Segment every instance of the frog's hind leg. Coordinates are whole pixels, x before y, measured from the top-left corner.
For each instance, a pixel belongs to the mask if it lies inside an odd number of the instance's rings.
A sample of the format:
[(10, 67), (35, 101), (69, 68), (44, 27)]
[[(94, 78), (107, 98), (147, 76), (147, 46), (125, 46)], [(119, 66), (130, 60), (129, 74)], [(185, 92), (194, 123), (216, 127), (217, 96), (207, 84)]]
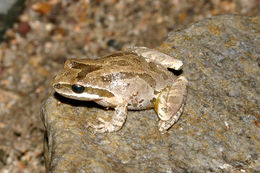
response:
[(155, 103), (155, 110), (157, 113), (160, 120), (158, 125), (159, 127), (159, 131), (165, 131), (169, 129), (175, 122), (177, 122), (183, 110), (185, 100), (187, 91), (186, 87), (188, 82), (186, 78), (182, 76), (181, 76), (174, 82), (172, 86), (165, 88), (160, 94)]
[(148, 62), (153, 62), (157, 64), (163, 65), (164, 67), (169, 68), (176, 70), (180, 70), (182, 68), (183, 64), (184, 63), (180, 60), (174, 58), (166, 54), (154, 49), (152, 49), (145, 47), (129, 47), (125, 50), (128, 51), (133, 52), (142, 57)]
[(95, 125), (89, 122), (87, 126), (89, 126), (95, 129), (96, 132), (101, 133), (110, 132), (114, 132), (120, 130), (125, 122), (127, 115), (127, 103), (125, 100), (123, 103), (118, 105), (115, 109), (115, 112), (113, 116), (112, 117), (111, 121), (106, 121), (101, 118), (98, 118), (98, 119), (100, 122), (100, 124)]

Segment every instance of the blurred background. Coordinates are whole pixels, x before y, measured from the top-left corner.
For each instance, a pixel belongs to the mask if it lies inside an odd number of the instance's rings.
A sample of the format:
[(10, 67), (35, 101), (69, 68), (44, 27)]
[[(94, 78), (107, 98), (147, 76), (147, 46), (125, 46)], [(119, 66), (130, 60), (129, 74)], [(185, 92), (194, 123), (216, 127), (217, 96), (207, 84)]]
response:
[(62, 67), (67, 58), (95, 58), (116, 50), (120, 50), (126, 46), (133, 45), (152, 47), (159, 46), (167, 37), (167, 32), (180, 30), (191, 23), (212, 16), (226, 14), (235, 14), (251, 16), (260, 15), (260, 0), (254, 0), (131, 0), (10, 0), (0, 0), (0, 169), (0, 173), (15, 172), (45, 172), (43, 156), (43, 135), (44, 129), (40, 117), (41, 104), (51, 90), (50, 83), (54, 76)]

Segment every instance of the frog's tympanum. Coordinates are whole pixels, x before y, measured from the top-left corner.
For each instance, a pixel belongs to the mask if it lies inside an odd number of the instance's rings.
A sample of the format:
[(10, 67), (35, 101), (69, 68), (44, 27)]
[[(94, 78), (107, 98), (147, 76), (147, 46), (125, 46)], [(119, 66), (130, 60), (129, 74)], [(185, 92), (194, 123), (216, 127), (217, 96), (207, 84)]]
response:
[(56, 92), (63, 96), (73, 99), (87, 101), (93, 101), (105, 107), (111, 107), (115, 109), (114, 114), (109, 122), (99, 118), (99, 124), (95, 124), (89, 123), (87, 126), (94, 128), (98, 132), (112, 132), (120, 130), (126, 120), (127, 114), (127, 110), (141, 110), (154, 108), (160, 119), (158, 125), (160, 131), (166, 131), (178, 120), (183, 110), (186, 94), (186, 87), (188, 82), (184, 76), (177, 77), (171, 72), (167, 68), (176, 70), (180, 70), (183, 64), (182, 62), (156, 50), (143, 47), (134, 47), (122, 52), (117, 52), (96, 60), (90, 59), (68, 59), (65, 64), (63, 70), (58, 74), (54, 80), (53, 86)]

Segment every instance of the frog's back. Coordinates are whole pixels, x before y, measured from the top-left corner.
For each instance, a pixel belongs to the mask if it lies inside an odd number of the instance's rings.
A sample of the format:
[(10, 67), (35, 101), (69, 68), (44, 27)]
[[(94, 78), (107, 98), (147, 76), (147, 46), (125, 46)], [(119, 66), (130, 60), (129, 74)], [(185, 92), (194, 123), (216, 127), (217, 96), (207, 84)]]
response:
[(119, 52), (104, 57), (99, 60), (101, 65), (102, 65), (102, 70), (99, 71), (100, 75), (94, 75), (97, 76), (103, 76), (103, 79), (107, 79), (107, 81), (114, 82), (118, 82), (118, 80), (129, 80), (134, 79), (136, 80), (138, 78), (144, 81), (148, 84), (155, 90), (162, 90), (167, 85), (171, 85), (172, 83), (176, 78), (173, 74), (172, 72), (168, 71), (169, 70), (161, 65), (150, 62), (148, 62), (143, 58), (135, 53), (129, 52)]

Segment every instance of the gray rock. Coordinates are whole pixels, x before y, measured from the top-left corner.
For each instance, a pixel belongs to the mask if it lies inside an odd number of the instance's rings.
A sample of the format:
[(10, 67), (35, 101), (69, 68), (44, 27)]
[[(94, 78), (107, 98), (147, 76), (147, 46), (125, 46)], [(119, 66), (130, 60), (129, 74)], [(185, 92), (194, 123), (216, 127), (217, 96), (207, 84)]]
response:
[(0, 14), (7, 14), (8, 10), (13, 6), (16, 0), (1, 0), (0, 3)]
[(158, 49), (184, 61), (183, 75), (189, 79), (188, 96), (184, 112), (179, 122), (170, 129), (167, 134), (159, 134), (157, 127), (157, 117), (153, 110), (141, 111), (129, 111), (126, 123), (118, 133), (96, 134), (86, 129), (84, 125), (89, 121), (94, 121), (97, 115), (109, 116), (114, 112), (111, 110), (107, 111), (89, 102), (80, 102), (69, 100), (53, 94), (44, 103), (42, 111), (42, 117), (46, 130), (45, 151), (46, 167), (49, 172), (260, 172), (260, 150), (259, 146), (260, 136), (260, 129), (259, 125), (260, 117), (259, 107), (260, 103), (260, 97), (259, 93), (260, 79), (259, 61), (260, 55), (260, 17), (247, 17), (231, 15), (226, 15), (206, 19), (193, 24), (184, 29), (169, 33), (168, 38)]
[(0, 3), (0, 42), (3, 37), (3, 35), (6, 29), (11, 26), (11, 25), (14, 21), (16, 18), (18, 14), (20, 14), (23, 8), (24, 2), (24, 0), (1, 0)]

